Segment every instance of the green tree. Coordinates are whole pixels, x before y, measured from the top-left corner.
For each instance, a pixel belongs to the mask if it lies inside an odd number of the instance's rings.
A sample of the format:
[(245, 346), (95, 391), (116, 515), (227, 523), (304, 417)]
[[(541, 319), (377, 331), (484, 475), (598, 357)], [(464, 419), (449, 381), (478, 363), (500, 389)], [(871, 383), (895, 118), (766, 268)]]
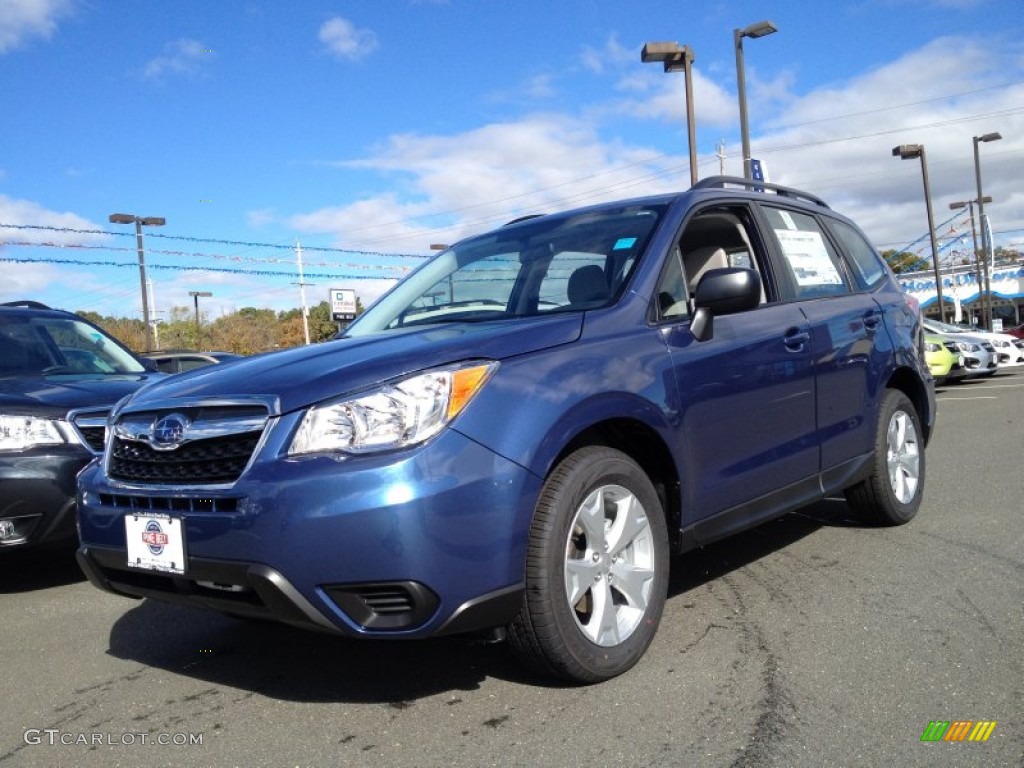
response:
[(915, 271), (925, 269), (928, 265), (928, 261), (916, 254), (904, 251), (898, 251), (894, 249), (890, 249), (882, 252), (883, 257), (895, 273)]

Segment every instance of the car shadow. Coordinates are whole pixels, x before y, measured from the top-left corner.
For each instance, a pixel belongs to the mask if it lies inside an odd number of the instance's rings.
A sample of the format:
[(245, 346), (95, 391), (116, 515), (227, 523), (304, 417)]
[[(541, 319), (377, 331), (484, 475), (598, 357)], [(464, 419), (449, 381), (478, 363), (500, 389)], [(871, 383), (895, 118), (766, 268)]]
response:
[[(109, 636), (109, 655), (215, 684), (250, 691), (274, 699), (305, 702), (382, 703), (400, 710), (425, 697), (475, 690), (489, 677), (519, 684), (555, 688), (573, 687), (523, 670), (504, 644), (488, 644), (457, 638), (410, 641), (353, 640), (262, 621), (240, 620), (203, 610), (145, 600), (126, 612), (114, 625)], [(705, 548), (674, 558), (669, 591), (670, 600), (814, 533), (824, 526), (852, 525), (845, 500), (826, 500)]]
[(75, 555), (76, 544), (52, 545), (24, 551), (0, 552), (0, 594), (10, 594), (59, 587), (82, 581), (86, 578), (76, 562)]
[(783, 549), (825, 527), (864, 527), (863, 523), (854, 516), (845, 499), (840, 497), (826, 499), (710, 545), (674, 557), (669, 587), (669, 598), (674, 597), (718, 579), (772, 553)]

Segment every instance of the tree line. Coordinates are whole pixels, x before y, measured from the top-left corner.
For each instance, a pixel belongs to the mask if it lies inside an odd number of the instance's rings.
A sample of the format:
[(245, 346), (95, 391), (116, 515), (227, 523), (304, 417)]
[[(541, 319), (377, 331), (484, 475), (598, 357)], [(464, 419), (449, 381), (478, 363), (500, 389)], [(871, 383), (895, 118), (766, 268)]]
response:
[[(223, 351), (246, 355), (303, 345), (305, 341), (301, 309), (297, 308), (284, 311), (246, 307), (210, 321), (208, 314), (200, 312), (198, 329), (193, 307), (181, 306), (170, 308), (167, 319), (156, 321), (155, 331), (159, 349), (182, 349)], [(94, 323), (137, 353), (148, 351), (145, 326), (141, 319), (103, 316), (95, 312), (81, 311), (76, 313)], [(308, 320), (310, 343), (325, 341), (338, 332), (339, 324), (331, 319), (330, 306), (326, 300), (308, 309)], [(357, 297), (357, 315), (364, 310)]]
[[(882, 251), (882, 255), (895, 273), (918, 271), (931, 268), (931, 255), (924, 256), (910, 252), (891, 249)], [(995, 265), (1018, 263), (1022, 258), (1021, 252), (1015, 249), (998, 246), (993, 250), (993, 260)], [(958, 258), (961, 265), (971, 265), (975, 264), (973, 253), (969, 253)]]

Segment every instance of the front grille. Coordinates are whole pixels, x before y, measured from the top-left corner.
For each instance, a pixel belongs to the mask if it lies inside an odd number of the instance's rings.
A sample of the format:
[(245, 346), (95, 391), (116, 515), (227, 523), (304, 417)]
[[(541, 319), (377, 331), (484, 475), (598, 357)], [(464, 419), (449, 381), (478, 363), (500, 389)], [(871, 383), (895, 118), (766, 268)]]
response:
[(105, 439), (105, 427), (88, 427), (86, 428), (79, 428), (81, 435), (91, 449), (95, 452), (100, 453), (103, 451)]
[(155, 484), (175, 484), (179, 483), (210, 484), (231, 483), (238, 479), (250, 460), (261, 436), (261, 430), (208, 438), (187, 443), (174, 450), (158, 452), (145, 443), (117, 437), (113, 439), (108, 471), (110, 477), (124, 482)]
[(101, 506), (134, 511), (170, 513), (179, 512), (231, 513), (237, 511), (240, 499), (229, 497), (207, 497), (203, 498), (152, 496), (100, 493), (98, 497)]
[(90, 450), (98, 454), (102, 453), (104, 449), (106, 433), (106, 425), (108, 414), (107, 410), (84, 410), (72, 411), (69, 419), (81, 438)]

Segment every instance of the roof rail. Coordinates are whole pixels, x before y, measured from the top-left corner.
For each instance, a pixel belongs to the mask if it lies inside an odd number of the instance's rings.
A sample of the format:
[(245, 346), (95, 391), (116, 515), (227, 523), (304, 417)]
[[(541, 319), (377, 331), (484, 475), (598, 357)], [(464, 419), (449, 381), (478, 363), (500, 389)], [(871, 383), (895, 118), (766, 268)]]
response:
[(730, 186), (738, 186), (755, 191), (769, 190), (779, 195), (807, 201), (825, 208), (831, 208), (824, 200), (810, 193), (784, 186), (757, 180), (728, 176), (712, 176), (700, 180), (695, 184), (690, 189), (723, 188)]
[(511, 220), (507, 222), (501, 226), (508, 226), (522, 222), (528, 220), (544, 216), (546, 214), (537, 213), (532, 214), (528, 214)]
[(0, 306), (16, 307), (38, 309), (50, 309), (52, 308), (40, 302), (31, 300), (16, 300), (18, 301), (4, 302)]

